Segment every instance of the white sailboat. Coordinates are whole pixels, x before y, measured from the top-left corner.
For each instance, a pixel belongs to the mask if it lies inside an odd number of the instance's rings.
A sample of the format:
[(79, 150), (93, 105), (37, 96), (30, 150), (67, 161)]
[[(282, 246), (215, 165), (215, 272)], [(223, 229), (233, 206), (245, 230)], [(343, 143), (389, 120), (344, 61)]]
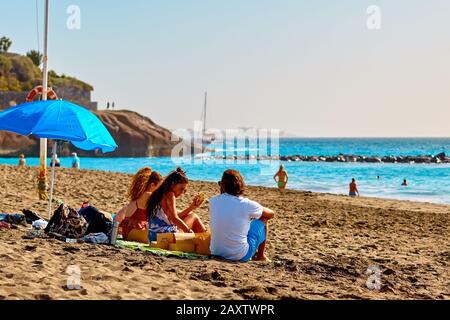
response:
[(202, 117), (202, 144), (204, 145), (208, 145), (215, 141), (215, 135), (211, 133), (207, 133), (207, 129), (206, 125), (207, 119), (207, 101), (208, 95), (205, 91), (204, 106)]

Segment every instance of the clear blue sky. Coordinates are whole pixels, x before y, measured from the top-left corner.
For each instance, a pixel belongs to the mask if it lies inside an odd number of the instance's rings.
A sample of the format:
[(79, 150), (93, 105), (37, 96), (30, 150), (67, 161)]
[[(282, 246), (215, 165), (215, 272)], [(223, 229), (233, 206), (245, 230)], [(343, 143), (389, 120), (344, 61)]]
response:
[[(50, 69), (78, 77), (96, 87), (93, 96), (103, 108), (107, 101), (115, 101), (117, 106), (141, 112), (162, 125), (172, 129), (190, 127), (200, 118), (204, 89), (209, 91), (209, 126), (217, 128), (231, 128), (239, 126), (253, 126), (281, 129), (304, 136), (450, 136), (450, 41), (450, 1), (444, 0), (308, 0), (132, 0), (128, 1), (84, 0), (51, 0)], [(35, 0), (0, 1), (0, 36), (6, 35), (14, 41), (11, 51), (21, 53), (37, 48)], [(366, 28), (368, 5), (379, 5), (382, 11), (382, 29), (375, 31)], [(74, 4), (81, 8), (81, 30), (66, 29), (67, 7)], [(40, 11), (41, 39), (43, 18), (43, 0), (38, 0)]]

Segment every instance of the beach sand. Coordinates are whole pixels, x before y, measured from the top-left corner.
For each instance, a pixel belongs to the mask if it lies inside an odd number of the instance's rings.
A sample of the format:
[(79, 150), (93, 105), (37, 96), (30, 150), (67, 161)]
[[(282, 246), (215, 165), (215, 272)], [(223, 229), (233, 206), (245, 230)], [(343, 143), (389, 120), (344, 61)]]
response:
[[(297, 191), (280, 192), (275, 189), (249, 186), (247, 196), (276, 211), (276, 218), (270, 226), (267, 250), (272, 262), (233, 263), (217, 260), (195, 261), (160, 257), (103, 245), (68, 244), (52, 239), (24, 239), (25, 227), (14, 230), (0, 230), (0, 299), (407, 299), (450, 299), (450, 206), (370, 198), (357, 198)], [(54, 195), (77, 209), (86, 198), (99, 209), (115, 212), (126, 204), (126, 192), (131, 176), (126, 174), (58, 169)], [(24, 209), (32, 209), (42, 215), (46, 215), (46, 203), (37, 199), (35, 189), (37, 168), (20, 169), (8, 166), (0, 166), (0, 213), (17, 213)], [(218, 193), (217, 183), (192, 182), (186, 195), (179, 200), (179, 209), (184, 208), (197, 192), (202, 191), (209, 197)], [(77, 265), (81, 270), (81, 290), (71, 291), (65, 289), (68, 266)], [(367, 268), (375, 266), (381, 270), (381, 290), (367, 289)], [(204, 204), (197, 212), (208, 223), (208, 204)]]

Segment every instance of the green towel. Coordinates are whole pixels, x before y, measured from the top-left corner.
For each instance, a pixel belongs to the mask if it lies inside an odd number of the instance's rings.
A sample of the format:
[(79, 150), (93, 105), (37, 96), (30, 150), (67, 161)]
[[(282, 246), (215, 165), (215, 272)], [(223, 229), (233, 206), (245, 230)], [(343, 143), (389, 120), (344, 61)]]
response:
[(176, 257), (185, 259), (198, 260), (206, 260), (210, 258), (205, 255), (175, 251), (171, 251), (158, 248), (153, 248), (146, 244), (136, 242), (132, 242), (120, 240), (116, 240), (116, 245), (122, 248), (133, 250), (138, 250), (151, 253), (159, 256), (170, 257)]

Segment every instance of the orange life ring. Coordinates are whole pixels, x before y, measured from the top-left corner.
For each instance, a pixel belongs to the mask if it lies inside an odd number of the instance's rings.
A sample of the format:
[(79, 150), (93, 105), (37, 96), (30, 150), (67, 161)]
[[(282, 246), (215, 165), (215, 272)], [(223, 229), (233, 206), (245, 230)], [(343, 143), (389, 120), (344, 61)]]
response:
[[(32, 102), (36, 96), (37, 95), (42, 95), (43, 93), (43, 87), (44, 86), (40, 85), (32, 89), (28, 94), (26, 98), (26, 102)], [(52, 100), (56, 100), (59, 98), (58, 97), (55, 92), (50, 86), (47, 90), (47, 99)]]

